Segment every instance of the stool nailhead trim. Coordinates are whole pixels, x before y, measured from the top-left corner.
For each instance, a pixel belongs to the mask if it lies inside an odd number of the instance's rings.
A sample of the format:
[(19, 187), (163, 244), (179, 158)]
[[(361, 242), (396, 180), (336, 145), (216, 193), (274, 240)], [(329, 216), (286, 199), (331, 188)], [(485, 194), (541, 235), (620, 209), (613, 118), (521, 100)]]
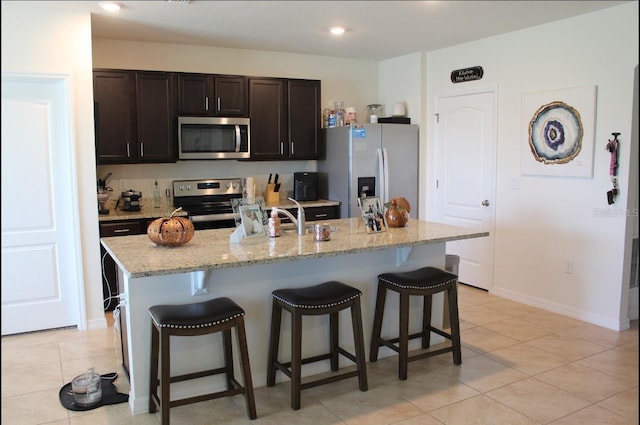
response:
[(336, 302), (328, 304), (314, 305), (305, 305), (293, 304), (275, 295), (273, 297), (287, 305), (294, 308), (326, 308), (336, 306), (350, 301), (361, 296), (361, 293)]
[(389, 284), (400, 288), (413, 289), (422, 289), (435, 288), (445, 286), (450, 284), (451, 283), (456, 281), (456, 279), (451, 279), (442, 283), (434, 285), (433, 284), (424, 286), (404, 285), (398, 283), (393, 281), (389, 281), (389, 280), (382, 278), (378, 278), (382, 281)]
[(238, 314), (228, 317), (223, 320), (216, 321), (203, 324), (191, 325), (188, 326), (171, 324), (160, 324), (153, 320), (155, 325), (158, 327), (165, 328), (189, 329), (192, 328), (203, 328), (217, 325), (222, 323), (227, 322), (236, 318), (245, 315), (243, 314)]

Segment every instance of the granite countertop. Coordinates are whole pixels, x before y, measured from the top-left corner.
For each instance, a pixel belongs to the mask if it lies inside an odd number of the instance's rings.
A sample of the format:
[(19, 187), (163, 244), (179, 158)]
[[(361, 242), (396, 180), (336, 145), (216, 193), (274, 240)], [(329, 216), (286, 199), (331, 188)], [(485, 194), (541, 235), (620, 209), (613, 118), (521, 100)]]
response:
[(196, 231), (192, 240), (186, 244), (178, 247), (167, 247), (157, 246), (151, 242), (147, 235), (137, 235), (101, 238), (101, 243), (128, 277), (132, 278), (183, 273), (210, 269), (236, 267), (250, 265), (293, 261), (314, 258), (421, 245), (488, 236), (487, 232), (414, 219), (410, 219), (404, 228), (390, 228), (386, 231), (373, 234), (366, 233), (360, 217), (327, 221), (332, 227), (331, 240), (316, 243), (311, 233), (299, 237), (292, 224), (283, 224), (282, 236), (275, 238), (264, 236), (245, 238), (239, 243), (230, 244), (230, 236), (235, 229), (216, 229)]
[[(148, 219), (169, 216), (175, 209), (172, 204), (167, 206), (165, 199), (162, 199), (161, 208), (153, 208), (153, 200), (148, 198), (141, 198), (140, 203), (140, 211), (123, 211), (120, 205), (116, 210), (117, 199), (112, 199), (108, 200), (106, 206), (109, 211), (108, 215), (99, 215), (99, 221), (104, 222), (126, 220)], [(318, 207), (337, 206), (341, 204), (337, 201), (333, 201), (321, 199), (316, 201), (299, 201), (303, 207)], [(266, 203), (264, 208), (269, 209), (275, 207), (287, 209), (297, 207), (294, 203), (286, 199), (276, 203)], [(187, 212), (180, 211), (174, 215), (181, 216), (187, 216)]]

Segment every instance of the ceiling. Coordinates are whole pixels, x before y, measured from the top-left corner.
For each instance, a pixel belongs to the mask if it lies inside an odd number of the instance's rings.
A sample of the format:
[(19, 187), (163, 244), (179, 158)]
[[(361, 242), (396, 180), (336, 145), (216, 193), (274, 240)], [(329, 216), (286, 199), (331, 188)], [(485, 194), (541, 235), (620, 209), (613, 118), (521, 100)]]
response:
[[(628, 1), (390, 1), (169, 1), (118, 1), (122, 9), (114, 14), (102, 10), (97, 1), (64, 1), (32, 2), (37, 6), (52, 6), (92, 13), (92, 37), (111, 39), (226, 47), (352, 58), (377, 61), (422, 51), (430, 51), (620, 5)], [(346, 27), (346, 33), (339, 38), (329, 34), (329, 28), (337, 25)]]

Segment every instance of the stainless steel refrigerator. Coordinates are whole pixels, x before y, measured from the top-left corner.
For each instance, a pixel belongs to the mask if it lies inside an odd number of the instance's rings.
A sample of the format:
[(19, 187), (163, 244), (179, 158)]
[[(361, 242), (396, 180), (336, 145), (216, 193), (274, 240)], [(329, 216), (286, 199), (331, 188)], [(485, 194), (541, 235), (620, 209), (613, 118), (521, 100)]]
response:
[(360, 215), (357, 199), (362, 196), (377, 196), (384, 204), (394, 197), (404, 197), (409, 201), (411, 208), (410, 217), (418, 218), (418, 187), (419, 147), (418, 126), (409, 124), (364, 124), (359, 127), (340, 127), (323, 129), (326, 140), (326, 159), (318, 161), (320, 194), (323, 198), (340, 201), (341, 218), (355, 217)]

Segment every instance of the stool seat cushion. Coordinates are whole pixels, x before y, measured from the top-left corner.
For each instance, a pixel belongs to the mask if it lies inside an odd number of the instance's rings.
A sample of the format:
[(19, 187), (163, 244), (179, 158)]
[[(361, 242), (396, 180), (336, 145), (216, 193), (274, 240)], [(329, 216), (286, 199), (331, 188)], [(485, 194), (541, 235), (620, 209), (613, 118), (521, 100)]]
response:
[(308, 287), (301, 288), (279, 289), (272, 292), (273, 297), (290, 306), (296, 308), (325, 308), (335, 306), (352, 300), (362, 295), (360, 290), (337, 281), (331, 281)]
[(222, 323), (244, 315), (244, 310), (228, 297), (222, 297), (202, 302), (178, 305), (156, 305), (149, 308), (149, 312), (154, 323), (158, 327), (181, 328), (200, 328), (218, 325)]
[(425, 267), (416, 270), (398, 273), (385, 273), (378, 276), (379, 280), (385, 283), (396, 287), (400, 289), (433, 289), (441, 286), (445, 286), (453, 282), (458, 278), (457, 275), (450, 273), (435, 267)]

